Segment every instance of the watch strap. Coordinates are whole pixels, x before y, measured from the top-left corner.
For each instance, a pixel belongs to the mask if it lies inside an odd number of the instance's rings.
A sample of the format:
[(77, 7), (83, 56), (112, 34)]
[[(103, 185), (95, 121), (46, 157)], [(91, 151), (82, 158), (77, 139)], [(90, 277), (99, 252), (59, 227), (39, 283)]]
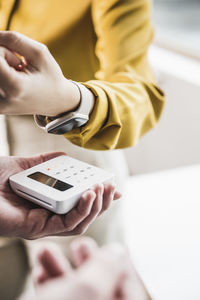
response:
[(85, 115), (89, 117), (89, 115), (93, 106), (94, 98), (94, 96), (92, 92), (82, 84), (78, 82), (74, 81), (71, 81), (78, 87), (80, 94), (80, 103), (78, 107), (75, 112)]

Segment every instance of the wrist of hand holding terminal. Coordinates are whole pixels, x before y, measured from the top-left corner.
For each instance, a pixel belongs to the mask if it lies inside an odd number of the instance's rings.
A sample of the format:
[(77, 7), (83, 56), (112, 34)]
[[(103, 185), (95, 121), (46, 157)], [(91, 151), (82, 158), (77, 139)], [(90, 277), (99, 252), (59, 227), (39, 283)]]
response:
[(45, 130), (48, 133), (56, 134), (60, 135), (70, 131), (75, 128), (83, 126), (89, 119), (89, 114), (91, 113), (94, 103), (94, 96), (92, 92), (83, 85), (77, 82), (72, 81), (76, 86), (78, 89), (80, 93), (80, 101), (79, 105), (77, 109), (66, 113), (64, 113), (56, 117), (50, 118), (52, 117), (47, 117), (40, 115), (36, 115), (34, 116), (36, 124), (41, 128)]

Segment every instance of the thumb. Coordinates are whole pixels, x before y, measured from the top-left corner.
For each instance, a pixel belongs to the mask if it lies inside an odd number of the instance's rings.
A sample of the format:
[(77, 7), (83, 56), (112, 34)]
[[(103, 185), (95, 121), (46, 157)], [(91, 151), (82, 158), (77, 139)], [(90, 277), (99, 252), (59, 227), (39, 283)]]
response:
[(25, 159), (27, 164), (28, 164), (27, 168), (29, 168), (41, 163), (45, 162), (49, 160), (57, 157), (62, 155), (66, 155), (66, 153), (62, 152), (52, 152), (50, 153), (46, 153), (40, 154), (36, 156), (30, 157), (26, 157)]

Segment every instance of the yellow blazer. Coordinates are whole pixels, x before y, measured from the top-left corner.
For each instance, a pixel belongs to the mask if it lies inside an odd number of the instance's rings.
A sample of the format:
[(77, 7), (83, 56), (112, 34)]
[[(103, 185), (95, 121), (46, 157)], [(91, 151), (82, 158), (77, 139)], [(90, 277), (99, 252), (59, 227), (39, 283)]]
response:
[(89, 120), (85, 126), (73, 130), (65, 135), (71, 142), (82, 147), (99, 150), (103, 150), (128, 147), (134, 145), (139, 139), (143, 135), (155, 125), (161, 114), (164, 102), (164, 95), (155, 84), (153, 76), (147, 60), (147, 53), (148, 47), (152, 40), (153, 32), (150, 18), (151, 0), (44, 0), (0, 0), (0, 30), (12, 30), (20, 32), (47, 45), (53, 55), (61, 67), (65, 77), (81, 82), (90, 89), (96, 96), (95, 106)]

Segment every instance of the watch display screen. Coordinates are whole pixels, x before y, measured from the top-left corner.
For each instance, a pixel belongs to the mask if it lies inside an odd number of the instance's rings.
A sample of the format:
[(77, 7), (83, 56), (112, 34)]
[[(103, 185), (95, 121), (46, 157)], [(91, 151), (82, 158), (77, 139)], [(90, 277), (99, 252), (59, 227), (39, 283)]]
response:
[(73, 186), (69, 184), (52, 177), (49, 176), (40, 172), (36, 172), (34, 173), (29, 175), (28, 177), (43, 184), (58, 190), (61, 191), (65, 191), (73, 187)]

